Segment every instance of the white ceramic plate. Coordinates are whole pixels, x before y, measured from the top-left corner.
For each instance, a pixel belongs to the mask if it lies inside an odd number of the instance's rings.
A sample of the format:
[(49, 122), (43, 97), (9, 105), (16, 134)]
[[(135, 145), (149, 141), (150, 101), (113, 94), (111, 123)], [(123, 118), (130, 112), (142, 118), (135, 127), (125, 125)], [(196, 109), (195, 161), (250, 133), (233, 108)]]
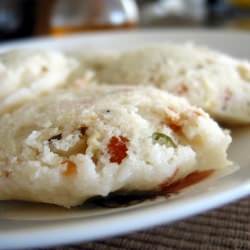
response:
[[(46, 205), (16, 202), (0, 202), (0, 249), (6, 249), (49, 246), (91, 240), (111, 236), (160, 224), (172, 222), (222, 205), (250, 194), (250, 127), (233, 129), (233, 142), (229, 154), (231, 159), (241, 166), (240, 170), (232, 174), (219, 179), (212, 179), (196, 185), (169, 199), (160, 199), (125, 208), (113, 209), (92, 209), (84, 207), (75, 208), (70, 210)], [(250, 35), (243, 33), (238, 33), (227, 31), (181, 30), (158, 30), (156, 31), (143, 31), (124, 33), (84, 34), (57, 40), (47, 39), (39, 39), (3, 45), (0, 50), (16, 47), (49, 47), (66, 50), (97, 50), (127, 49), (146, 45), (153, 42), (176, 41), (180, 42), (193, 41), (228, 53), (235, 56), (250, 59)]]

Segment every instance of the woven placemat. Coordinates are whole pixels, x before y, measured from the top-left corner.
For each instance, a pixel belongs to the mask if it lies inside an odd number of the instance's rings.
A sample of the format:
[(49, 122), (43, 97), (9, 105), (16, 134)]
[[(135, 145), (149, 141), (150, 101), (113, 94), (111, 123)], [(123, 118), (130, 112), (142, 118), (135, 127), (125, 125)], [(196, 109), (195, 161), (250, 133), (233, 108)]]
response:
[(179, 222), (169, 225), (157, 227), (153, 229), (130, 234), (125, 236), (112, 238), (95, 242), (80, 244), (72, 246), (51, 248), (46, 250), (77, 250), (81, 249), (88, 250), (104, 250), (137, 249), (141, 249), (145, 250), (150, 249), (154, 249), (158, 250), (165, 249), (192, 249), (213, 250), (236, 249), (250, 249), (250, 197), (216, 210)]

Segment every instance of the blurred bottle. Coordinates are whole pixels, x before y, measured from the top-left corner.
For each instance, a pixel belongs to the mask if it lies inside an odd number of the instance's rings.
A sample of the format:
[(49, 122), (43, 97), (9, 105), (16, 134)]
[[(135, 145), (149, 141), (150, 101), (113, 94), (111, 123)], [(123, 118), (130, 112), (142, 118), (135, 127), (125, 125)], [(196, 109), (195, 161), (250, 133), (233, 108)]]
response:
[(250, 0), (229, 0), (231, 9), (230, 14), (230, 18), (227, 22), (227, 26), (235, 28), (244, 29), (246, 29), (250, 30)]
[(142, 4), (141, 9), (141, 16), (140, 21), (143, 26), (165, 26), (163, 27), (170, 26), (199, 26), (202, 24), (205, 17), (205, 0), (160, 0), (156, 1), (146, 1)]
[(231, 3), (235, 5), (241, 6), (250, 7), (250, 1), (248, 0), (230, 0)]
[(50, 22), (50, 34), (55, 36), (59, 36), (74, 32), (89, 31), (104, 30), (111, 29), (132, 28), (136, 26), (138, 19), (138, 10), (135, 0), (73, 0), (75, 1), (68, 0), (56, 0), (52, 7)]
[(207, 24), (211, 26), (221, 26), (229, 28), (231, 28), (250, 29), (250, 0), (207, 0)]

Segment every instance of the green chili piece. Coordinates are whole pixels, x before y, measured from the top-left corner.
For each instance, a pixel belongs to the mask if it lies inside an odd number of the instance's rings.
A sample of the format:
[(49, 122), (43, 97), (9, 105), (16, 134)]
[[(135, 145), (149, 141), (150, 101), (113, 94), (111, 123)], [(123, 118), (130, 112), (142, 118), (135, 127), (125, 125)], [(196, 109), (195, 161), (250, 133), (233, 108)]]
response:
[(171, 137), (168, 136), (162, 133), (156, 132), (154, 133), (153, 133), (152, 137), (154, 142), (160, 144), (160, 145), (164, 145), (168, 147), (174, 147), (176, 148), (177, 146), (171, 138)]

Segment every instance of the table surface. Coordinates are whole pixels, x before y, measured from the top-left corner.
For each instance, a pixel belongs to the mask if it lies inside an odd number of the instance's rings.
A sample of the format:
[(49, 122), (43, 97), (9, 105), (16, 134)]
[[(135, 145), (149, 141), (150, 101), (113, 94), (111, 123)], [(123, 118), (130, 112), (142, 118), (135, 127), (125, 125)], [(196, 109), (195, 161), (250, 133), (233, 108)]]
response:
[(142, 250), (153, 249), (159, 250), (162, 249), (193, 249), (211, 250), (238, 249), (250, 249), (250, 197), (244, 199), (216, 210), (211, 211), (201, 215), (168, 225), (157, 227), (152, 229), (126, 235), (99, 241), (74, 245), (42, 249), (38, 250), (78, 250), (82, 249), (87, 250), (108, 250), (131, 249), (144, 249)]

